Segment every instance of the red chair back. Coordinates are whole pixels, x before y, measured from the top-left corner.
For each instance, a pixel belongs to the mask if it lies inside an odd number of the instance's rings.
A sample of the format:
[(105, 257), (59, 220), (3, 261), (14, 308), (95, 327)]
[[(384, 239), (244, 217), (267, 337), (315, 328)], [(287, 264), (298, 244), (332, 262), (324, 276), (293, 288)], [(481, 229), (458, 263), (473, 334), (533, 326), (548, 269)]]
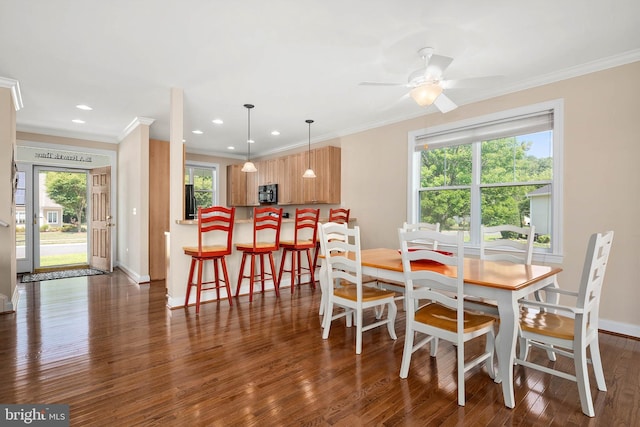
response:
[[(275, 251), (279, 249), (279, 244), (283, 208), (265, 207), (261, 208), (254, 208), (253, 248), (255, 252), (258, 243), (273, 243), (273, 246), (268, 246), (260, 245), (260, 249), (266, 251)], [(267, 239), (264, 237), (266, 236), (270, 237)]]
[(340, 208), (331, 208), (329, 215), (329, 222), (333, 222), (338, 223), (345, 224), (349, 223), (350, 209)]
[[(200, 256), (207, 251), (203, 251), (203, 234), (211, 232), (226, 233), (226, 247), (221, 248), (220, 255), (227, 255), (231, 253), (232, 249), (232, 238), (234, 225), (235, 207), (228, 208), (221, 206), (215, 206), (206, 208), (198, 208), (198, 251)], [(222, 247), (224, 245), (218, 245)]]
[(317, 224), (318, 224), (320, 209), (305, 208), (303, 209), (296, 209), (294, 245), (299, 248), (305, 247), (314, 248), (316, 244), (317, 232)]

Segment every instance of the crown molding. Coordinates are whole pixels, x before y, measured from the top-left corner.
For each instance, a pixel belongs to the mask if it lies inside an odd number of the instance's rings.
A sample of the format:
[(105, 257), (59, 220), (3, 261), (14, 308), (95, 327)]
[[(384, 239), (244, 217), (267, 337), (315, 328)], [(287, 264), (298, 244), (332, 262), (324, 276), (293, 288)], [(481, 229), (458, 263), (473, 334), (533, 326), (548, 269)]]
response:
[(17, 80), (1, 77), (0, 78), (0, 87), (4, 87), (11, 90), (15, 110), (18, 111), (23, 107), (23, 103), (19, 83)]
[(60, 129), (43, 127), (32, 125), (16, 123), (16, 129), (18, 132), (29, 133), (75, 139), (115, 144), (119, 142), (117, 139), (109, 135), (70, 131), (66, 129)]
[(121, 141), (133, 131), (137, 127), (140, 125), (145, 125), (150, 126), (155, 120), (155, 119), (143, 117), (135, 117), (132, 121), (123, 131), (118, 138), (118, 141)]

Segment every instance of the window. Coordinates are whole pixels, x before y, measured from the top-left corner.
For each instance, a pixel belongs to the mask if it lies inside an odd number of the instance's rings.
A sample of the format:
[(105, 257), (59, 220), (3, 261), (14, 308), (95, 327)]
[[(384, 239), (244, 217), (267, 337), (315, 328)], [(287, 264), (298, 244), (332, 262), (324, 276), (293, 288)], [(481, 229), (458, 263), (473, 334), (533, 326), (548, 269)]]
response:
[[(513, 224), (520, 227), (534, 225), (536, 237), (534, 255), (538, 261), (560, 262), (561, 248), (560, 216), (561, 192), (561, 165), (562, 131), (561, 121), (562, 101), (555, 101), (411, 133), (409, 138), (410, 148), (410, 222), (440, 223), (442, 231), (464, 231), (467, 244), (473, 254), (479, 245), (481, 225)], [(509, 236), (516, 239), (520, 236)]]
[(56, 211), (48, 211), (47, 214), (47, 223), (50, 224), (57, 224), (58, 222), (58, 212)]
[(196, 200), (196, 207), (210, 207), (218, 204), (218, 190), (217, 165), (201, 163), (188, 163), (185, 167), (185, 184), (192, 184), (194, 187), (194, 193)]

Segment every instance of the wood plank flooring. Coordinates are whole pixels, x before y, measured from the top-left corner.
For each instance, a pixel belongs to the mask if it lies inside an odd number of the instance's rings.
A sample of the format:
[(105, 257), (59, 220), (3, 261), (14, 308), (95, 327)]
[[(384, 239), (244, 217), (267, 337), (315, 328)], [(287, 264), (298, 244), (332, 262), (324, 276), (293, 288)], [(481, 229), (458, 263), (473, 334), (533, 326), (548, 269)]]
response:
[[(398, 378), (404, 340), (404, 313), (400, 308), (396, 325), (397, 341), (390, 340), (385, 327), (364, 333), (363, 354), (356, 356), (354, 331), (341, 321), (334, 322), (329, 340), (322, 340), (318, 310), (320, 291), (304, 286), (292, 296), (286, 288), (278, 299), (273, 292), (254, 295), (253, 304), (245, 297), (236, 298), (231, 309), (227, 301), (202, 305), (200, 315), (195, 315), (195, 308), (170, 310), (165, 307), (164, 282), (138, 286), (119, 271), (108, 275), (21, 284), (18, 313), (0, 315), (0, 403), (61, 403), (70, 405), (71, 425), (170, 426), (289, 425), (297, 426), (504, 425), (636, 425), (640, 416), (640, 341), (601, 333), (601, 349), (608, 392), (598, 392), (591, 375), (596, 416), (593, 420), (582, 414), (575, 383), (521, 367), (515, 368), (515, 409), (504, 407), (500, 385), (492, 382), (484, 371), (478, 368), (467, 374), (465, 408), (457, 405), (455, 375), (455, 353), (452, 346), (442, 343), (435, 360), (423, 349), (414, 354), (408, 380)], [(482, 350), (483, 341), (468, 346), (467, 354)], [(547, 360), (544, 352), (535, 352), (537, 360)], [(562, 359), (556, 364), (566, 366), (572, 362)]]

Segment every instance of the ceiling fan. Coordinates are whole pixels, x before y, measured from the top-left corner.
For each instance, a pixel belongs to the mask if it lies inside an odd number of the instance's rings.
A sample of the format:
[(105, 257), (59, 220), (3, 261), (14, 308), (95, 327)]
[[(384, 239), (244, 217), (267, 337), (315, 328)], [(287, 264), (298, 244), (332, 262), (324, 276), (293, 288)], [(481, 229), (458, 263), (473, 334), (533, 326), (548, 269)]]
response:
[(409, 75), (407, 83), (375, 82), (361, 82), (360, 85), (377, 86), (402, 86), (411, 88), (409, 94), (420, 106), (427, 106), (434, 104), (441, 112), (445, 113), (453, 110), (458, 107), (452, 100), (443, 93), (446, 89), (455, 88), (480, 86), (485, 85), (496, 78), (494, 77), (486, 77), (469, 79), (453, 80), (446, 80), (442, 78), (445, 70), (453, 60), (453, 58), (434, 54), (434, 49), (430, 47), (424, 47), (417, 52), (425, 63), (424, 67), (414, 71)]

